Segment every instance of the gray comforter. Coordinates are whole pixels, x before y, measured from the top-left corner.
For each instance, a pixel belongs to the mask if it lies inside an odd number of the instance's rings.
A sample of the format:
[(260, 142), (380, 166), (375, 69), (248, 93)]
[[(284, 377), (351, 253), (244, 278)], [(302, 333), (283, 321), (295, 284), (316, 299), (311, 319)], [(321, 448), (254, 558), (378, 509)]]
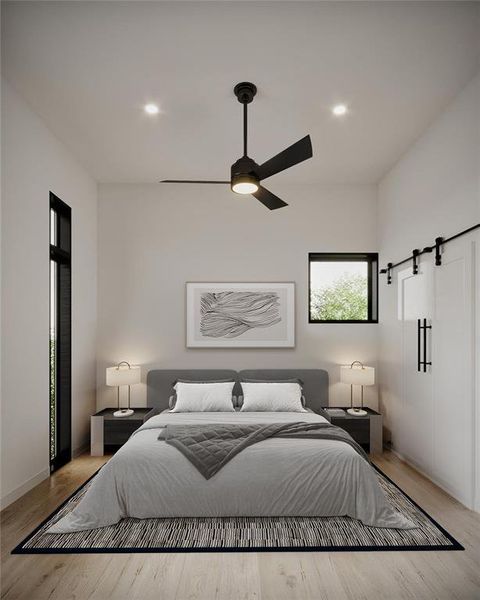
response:
[(329, 423), (314, 423), (298, 422), (292, 423), (251, 424), (167, 425), (157, 438), (178, 449), (197, 469), (208, 480), (217, 473), (239, 453), (251, 445), (273, 437), (336, 440), (348, 444), (361, 456), (368, 462), (368, 456), (346, 431)]
[(193, 425), (234, 424), (238, 425), (282, 423), (291, 424), (300, 420), (310, 423), (326, 423), (325, 418), (313, 413), (269, 413), (239, 412), (217, 413), (171, 413), (166, 411), (149, 419), (105, 465), (96, 476), (76, 508), (49, 528), (49, 533), (64, 533), (113, 525), (123, 518), (246, 516), (349, 516), (375, 527), (410, 528), (414, 525), (392, 508), (379, 485), (376, 472), (350, 445), (334, 439), (306, 439), (272, 437), (249, 446), (235, 456), (213, 477), (206, 480), (182, 453), (157, 437), (167, 425)]

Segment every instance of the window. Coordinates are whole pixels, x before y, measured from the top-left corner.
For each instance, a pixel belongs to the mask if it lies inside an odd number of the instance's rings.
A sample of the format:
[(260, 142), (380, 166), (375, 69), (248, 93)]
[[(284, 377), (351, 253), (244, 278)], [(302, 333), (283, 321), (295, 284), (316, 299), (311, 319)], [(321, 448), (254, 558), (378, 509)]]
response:
[(378, 323), (378, 253), (309, 253), (309, 323)]
[(71, 459), (71, 208), (50, 192), (50, 326), (49, 345), (50, 393), (49, 397), (50, 435), (50, 468), (53, 472)]

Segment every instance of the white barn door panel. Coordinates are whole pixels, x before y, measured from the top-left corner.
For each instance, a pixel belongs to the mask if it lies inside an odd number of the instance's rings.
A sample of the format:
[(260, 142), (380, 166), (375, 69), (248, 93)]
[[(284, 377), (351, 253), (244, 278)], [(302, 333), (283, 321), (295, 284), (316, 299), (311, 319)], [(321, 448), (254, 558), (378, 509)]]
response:
[(433, 382), (434, 462), (433, 478), (446, 490), (468, 507), (473, 508), (474, 479), (473, 475), (474, 463), (474, 342), (474, 244), (468, 237), (457, 239), (447, 244), (442, 255), (442, 265), (434, 269), (434, 315), (432, 332), (433, 344), (432, 369), (434, 373)]
[[(421, 261), (417, 275), (413, 274), (411, 266), (398, 274), (398, 316), (402, 323), (402, 390), (401, 433), (395, 444), (403, 456), (425, 473), (431, 473), (433, 466), (433, 423), (431, 418), (433, 402), (433, 386), (431, 368), (425, 374), (418, 366), (419, 358), (423, 358), (423, 339), (420, 339), (420, 349), (419, 344), (418, 319), (427, 319), (430, 324), (433, 312), (432, 285), (432, 268), (430, 262)], [(430, 334), (426, 345), (430, 349)]]

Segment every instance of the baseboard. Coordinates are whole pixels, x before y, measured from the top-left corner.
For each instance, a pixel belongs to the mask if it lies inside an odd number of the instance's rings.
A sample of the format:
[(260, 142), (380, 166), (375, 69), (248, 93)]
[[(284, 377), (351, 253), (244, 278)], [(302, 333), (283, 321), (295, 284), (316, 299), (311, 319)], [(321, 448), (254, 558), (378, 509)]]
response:
[[(0, 510), (4, 509), (50, 476), (50, 471), (48, 467), (35, 475), (11, 492), (0, 498)], [(89, 443), (87, 442), (72, 451), (72, 459), (76, 458), (89, 450)]]
[(452, 498), (467, 508), (471, 510), (476, 510), (474, 506), (471, 506), (467, 504), (461, 499), (457, 497), (453, 494), (451, 490), (447, 489), (442, 483), (438, 481), (430, 475), (425, 472), (416, 464), (399, 452), (392, 447), (390, 447), (390, 451), (396, 456), (427, 479), (433, 483), (447, 494)]
[(444, 491), (450, 495), (452, 494), (443, 487), (428, 474), (421, 469), (417, 464), (409, 459), (404, 455), (397, 450), (391, 445), (390, 451), (400, 459), (420, 474), (432, 482)]
[(37, 485), (49, 477), (50, 473), (49, 467), (41, 471), (16, 488), (12, 491), (7, 494), (0, 499), (0, 510), (2, 510), (17, 500), (32, 489)]
[(73, 450), (72, 453), (72, 459), (76, 458), (84, 453), (89, 451), (90, 445), (88, 442), (83, 444), (79, 447), (78, 448)]

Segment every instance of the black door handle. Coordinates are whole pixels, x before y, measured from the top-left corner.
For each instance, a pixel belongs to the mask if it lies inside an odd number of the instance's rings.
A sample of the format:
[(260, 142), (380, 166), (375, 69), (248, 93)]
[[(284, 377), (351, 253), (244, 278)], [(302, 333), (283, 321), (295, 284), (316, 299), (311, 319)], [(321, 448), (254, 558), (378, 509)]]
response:
[(427, 372), (427, 365), (432, 365), (431, 361), (427, 363), (427, 329), (432, 329), (432, 325), (427, 325), (427, 320), (425, 317), (423, 320), (423, 362), (422, 360), (423, 366), (423, 372)]
[(417, 371), (420, 372), (421, 370), (421, 335), (420, 337), (421, 331), (421, 320), (417, 318)]
[[(427, 325), (427, 319), (423, 318), (423, 324), (421, 319), (417, 319), (417, 371), (421, 372), (423, 366), (423, 373), (427, 372), (427, 365), (432, 365), (432, 361), (427, 361), (427, 329), (432, 329), (432, 325)], [(421, 332), (423, 329), (423, 361), (421, 358), (422, 351), (421, 346)]]

